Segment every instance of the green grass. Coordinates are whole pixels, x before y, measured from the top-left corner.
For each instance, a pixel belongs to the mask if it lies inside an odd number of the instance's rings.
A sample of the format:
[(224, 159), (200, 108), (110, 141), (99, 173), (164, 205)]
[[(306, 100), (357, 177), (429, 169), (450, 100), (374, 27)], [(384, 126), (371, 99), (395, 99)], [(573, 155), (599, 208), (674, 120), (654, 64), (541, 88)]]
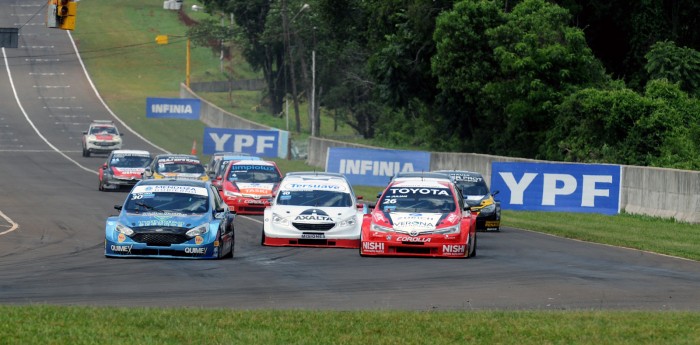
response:
[(7, 344), (242, 344), (517, 344), (700, 344), (700, 314), (681, 312), (538, 312), (525, 311), (503, 312), (483, 311), (467, 312), (352, 312), (306, 311), (244, 311), (179, 308), (164, 309), (31, 306), (27, 307), (0, 306), (0, 343)]
[[(123, 344), (230, 344), (234, 343), (267, 344), (453, 344), (461, 343), (510, 344), (696, 344), (700, 343), (700, 313), (670, 312), (590, 311), (545, 312), (539, 311), (415, 312), (384, 311), (380, 312), (264, 311), (209, 310), (184, 308), (118, 308), (27, 306), (0, 306), (0, 344)], [(159, 46), (154, 43), (157, 34), (183, 35), (185, 31), (174, 12), (162, 10), (162, 1), (121, 0), (117, 2), (99, 1), (84, 1), (80, 3), (77, 27), (74, 34), (91, 75), (110, 107), (133, 128), (171, 152), (189, 152), (194, 138), (201, 138), (204, 125), (193, 121), (145, 118), (145, 97), (178, 97), (179, 83), (185, 80), (185, 42), (172, 37), (169, 46)], [(596, 215), (503, 211), (503, 225), (585, 240), (642, 249), (700, 260), (698, 248), (700, 225), (682, 224), (669, 220), (627, 215), (609, 216)], [(287, 128), (283, 118), (259, 112), (259, 93), (240, 92), (230, 101), (227, 94), (213, 94), (204, 96), (235, 113), (278, 128)], [(192, 47), (192, 81), (216, 80), (220, 76), (218, 55), (207, 48)], [(301, 161), (276, 160), (283, 171), (315, 170)], [(322, 132), (351, 137), (354, 133), (345, 126), (332, 133), (332, 117), (322, 119)], [(356, 186), (355, 192), (373, 201), (381, 188)], [(238, 77), (249, 78), (257, 76), (246, 64), (235, 60)], [(303, 135), (292, 134), (296, 140), (303, 140)], [(306, 119), (305, 106), (301, 118)]]
[(506, 211), (502, 211), (503, 226), (534, 230), (569, 238), (661, 253), (700, 261), (700, 229), (700, 224), (693, 224), (677, 222), (671, 219), (664, 219), (641, 215), (621, 214), (613, 216), (594, 214)]

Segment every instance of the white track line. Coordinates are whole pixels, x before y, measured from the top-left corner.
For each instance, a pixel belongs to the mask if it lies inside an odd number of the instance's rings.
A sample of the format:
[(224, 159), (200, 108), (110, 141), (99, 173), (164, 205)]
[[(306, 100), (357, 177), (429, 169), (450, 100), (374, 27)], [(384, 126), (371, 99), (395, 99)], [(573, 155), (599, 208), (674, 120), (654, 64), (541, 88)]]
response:
[(11, 232), (19, 228), (19, 225), (13, 221), (8, 217), (1, 211), (0, 212), (0, 217), (4, 218), (10, 225), (10, 229), (2, 232), (0, 232), (0, 235), (3, 235)]

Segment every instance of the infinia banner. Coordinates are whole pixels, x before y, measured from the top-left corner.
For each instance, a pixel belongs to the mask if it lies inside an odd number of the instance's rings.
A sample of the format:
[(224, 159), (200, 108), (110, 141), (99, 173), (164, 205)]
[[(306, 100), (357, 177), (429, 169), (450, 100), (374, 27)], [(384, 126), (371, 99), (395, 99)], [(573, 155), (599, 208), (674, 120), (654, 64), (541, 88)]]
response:
[(492, 192), (500, 191), (495, 198), (500, 201), (502, 209), (590, 213), (618, 214), (620, 209), (621, 169), (619, 165), (548, 163), (532, 163), (492, 162), (491, 188)]
[(146, 100), (146, 118), (169, 118), (195, 120), (199, 120), (200, 116), (201, 102), (199, 99), (173, 98), (156, 98), (148, 97)]
[(399, 172), (411, 172), (430, 171), (430, 153), (421, 151), (381, 150), (377, 149), (353, 148), (331, 147), (328, 150), (326, 165), (326, 171), (344, 174), (352, 184), (356, 185), (377, 186), (385, 187), (393, 176)]

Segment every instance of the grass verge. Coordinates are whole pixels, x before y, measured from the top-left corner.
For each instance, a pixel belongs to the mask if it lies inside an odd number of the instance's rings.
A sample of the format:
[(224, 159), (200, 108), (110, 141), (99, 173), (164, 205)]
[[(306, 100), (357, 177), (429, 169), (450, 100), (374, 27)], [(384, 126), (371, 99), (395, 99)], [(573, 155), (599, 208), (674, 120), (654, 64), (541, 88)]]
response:
[(183, 344), (466, 344), (472, 343), (505, 344), (700, 344), (700, 314), (681, 312), (607, 312), (595, 311), (573, 312), (542, 312), (524, 311), (502, 312), (485, 311), (465, 312), (343, 312), (309, 311), (243, 311), (178, 308), (169, 309), (30, 306), (26, 307), (0, 306), (0, 332), (3, 344)]

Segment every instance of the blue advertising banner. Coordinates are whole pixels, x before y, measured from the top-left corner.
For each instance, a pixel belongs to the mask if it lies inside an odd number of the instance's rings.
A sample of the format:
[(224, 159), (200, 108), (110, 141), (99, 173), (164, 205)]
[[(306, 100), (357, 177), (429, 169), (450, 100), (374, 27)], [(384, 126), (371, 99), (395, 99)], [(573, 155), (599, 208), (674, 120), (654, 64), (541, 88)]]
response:
[(392, 176), (399, 172), (430, 171), (430, 152), (414, 151), (382, 150), (376, 149), (330, 147), (328, 150), (326, 165), (326, 171), (344, 174), (352, 184), (371, 186), (386, 186), (390, 180)]
[(492, 162), (491, 191), (500, 191), (496, 198), (500, 201), (502, 209), (590, 213), (599, 213), (612, 215), (619, 213), (621, 181), (621, 167), (617, 165), (542, 163), (516, 163)]
[(166, 98), (154, 98), (148, 97), (146, 100), (146, 118), (171, 118), (180, 119), (199, 120), (200, 117), (201, 101), (198, 99)]
[(288, 132), (277, 130), (260, 130), (206, 127), (204, 130), (203, 141), (203, 154), (213, 154), (217, 152), (240, 152), (261, 157), (270, 157), (287, 158), (288, 138)]

